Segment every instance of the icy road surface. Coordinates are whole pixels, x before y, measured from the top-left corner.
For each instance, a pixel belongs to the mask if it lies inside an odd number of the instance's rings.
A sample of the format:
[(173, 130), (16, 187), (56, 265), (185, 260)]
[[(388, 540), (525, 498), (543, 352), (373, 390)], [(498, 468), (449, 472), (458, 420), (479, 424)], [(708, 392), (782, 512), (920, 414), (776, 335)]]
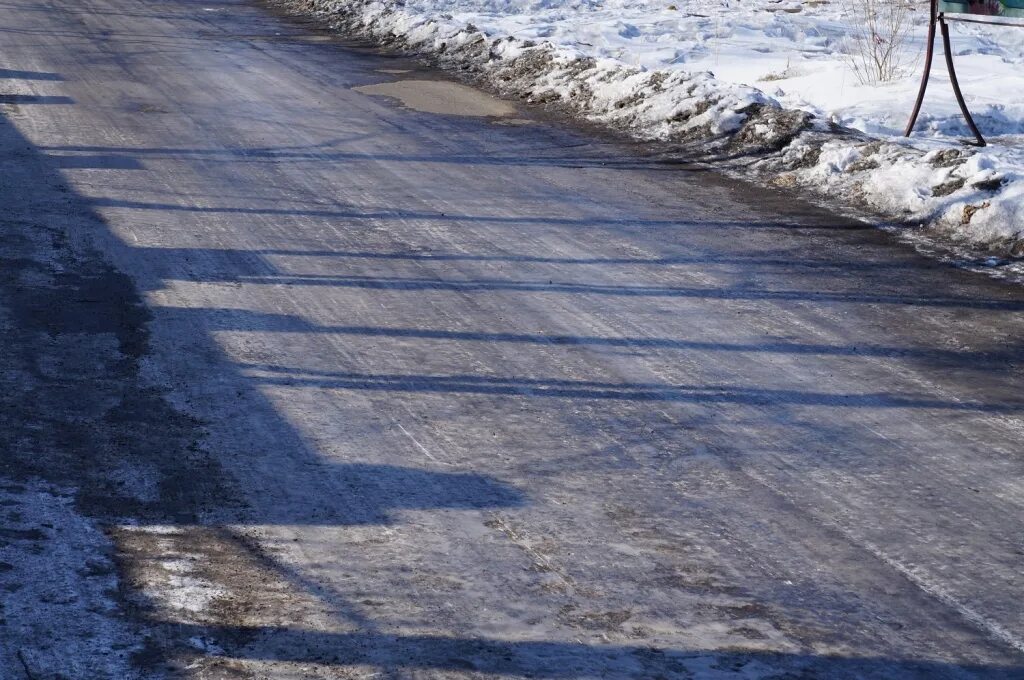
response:
[(1024, 290), (928, 261), (879, 232), (771, 194), (646, 158), (444, 80), (412, 62), (375, 53), (236, 0), (13, 0), (0, 5), (0, 445), (0, 678), (505, 678), (1024, 678), (1024, 345)]

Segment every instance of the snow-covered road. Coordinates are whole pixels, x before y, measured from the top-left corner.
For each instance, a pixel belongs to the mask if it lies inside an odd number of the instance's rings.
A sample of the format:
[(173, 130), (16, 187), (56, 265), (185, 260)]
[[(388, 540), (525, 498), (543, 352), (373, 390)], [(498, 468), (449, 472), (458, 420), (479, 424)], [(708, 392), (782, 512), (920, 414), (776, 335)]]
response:
[(922, 258), (884, 233), (762, 190), (655, 160), (452, 83), (412, 61), (352, 45), (239, 0), (46, 0), (4, 4), (0, 27), (0, 414), (0, 677), (443, 678), (1024, 678), (1023, 544), (1024, 496), (1024, 290)]

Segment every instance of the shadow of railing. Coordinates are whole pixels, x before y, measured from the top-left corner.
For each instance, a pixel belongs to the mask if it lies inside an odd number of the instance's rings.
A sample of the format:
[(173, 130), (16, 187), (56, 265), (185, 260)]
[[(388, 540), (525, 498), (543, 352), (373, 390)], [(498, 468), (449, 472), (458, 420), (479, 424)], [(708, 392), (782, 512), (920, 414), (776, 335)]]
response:
[(495, 279), (449, 280), (379, 276), (353, 276), (282, 274), (253, 276), (240, 275), (232, 277), (232, 281), (255, 284), (309, 286), (322, 286), (379, 290), (480, 292), (507, 291), (534, 293), (561, 293), (618, 297), (688, 298), (694, 299), (828, 303), (853, 303), (977, 309), (1015, 312), (1024, 311), (1024, 301), (995, 299), (989, 300), (931, 294), (906, 295), (855, 291), (778, 290), (774, 289), (619, 285), (536, 280), (532, 281)]
[[(979, 664), (918, 661), (895, 658), (864, 658), (792, 653), (788, 654), (744, 650), (676, 649), (615, 644), (597, 645), (539, 640), (506, 641), (483, 638), (376, 633), (333, 633), (276, 627), (211, 630), (204, 627), (187, 627), (181, 632), (193, 638), (211, 635), (216, 639), (239, 639), (253, 641), (231, 654), (236, 659), (285, 661), (333, 667), (367, 666), (397, 670), (443, 671), (545, 679), (624, 678), (716, 678), (737, 677), (816, 678), (842, 680), (952, 680), (965, 677), (980, 680), (1019, 680), (1024, 677), (1024, 665), (995, 666)], [(260, 642), (274, 639), (273, 653)]]
[[(321, 208), (293, 208), (184, 205), (180, 203), (162, 203), (97, 197), (86, 200), (95, 208), (114, 208), (172, 213), (178, 212), (207, 214), (297, 217), (310, 217), (337, 220), (399, 221), (413, 220), (452, 223), (517, 224), (531, 224), (553, 226), (577, 226), (582, 227), (625, 226), (641, 228), (666, 228), (679, 229), (699, 226), (684, 221), (640, 219), (566, 218), (549, 215), (474, 215), (402, 210), (398, 209), (370, 211), (333, 207)], [(737, 221), (719, 221), (709, 220), (699, 223), (700, 228), (719, 229), (737, 228), (770, 230), (775, 229), (795, 230), (804, 229), (822, 230), (822, 227), (806, 227), (785, 222), (762, 224), (753, 227), (748, 223)], [(60, 158), (73, 158), (68, 156), (56, 156)]]
[(889, 262), (842, 262), (824, 259), (816, 260), (807, 257), (807, 253), (787, 252), (727, 256), (711, 252), (691, 254), (685, 256), (649, 257), (566, 257), (511, 253), (493, 254), (438, 252), (381, 252), (334, 250), (304, 250), (269, 249), (248, 251), (247, 254), (266, 257), (313, 258), (333, 258), (339, 261), (339, 267), (346, 260), (378, 260), (382, 261), (500, 263), (541, 264), (608, 267), (629, 266), (640, 268), (654, 267), (736, 265), (760, 269), (781, 268), (788, 270), (825, 270), (830, 272), (875, 271), (891, 270), (899, 265)]
[(17, 94), (0, 94), (0, 104), (7, 105), (67, 105), (74, 104), (74, 100), (68, 96), (45, 95)]
[(4, 68), (0, 68), (0, 79), (13, 79), (43, 81), (62, 81), (63, 77), (58, 73), (8, 69)]
[[(45, 152), (123, 154), (153, 158), (191, 158), (208, 162), (297, 164), (304, 163), (322, 164), (326, 163), (347, 164), (362, 162), (381, 162), (426, 163), (430, 164), (526, 167), (591, 168), (613, 170), (638, 170), (674, 173), (680, 172), (678, 164), (655, 158), (644, 158), (636, 156), (600, 157), (596, 153), (572, 155), (565, 146), (551, 148), (525, 149), (519, 154), (495, 154), (489, 155), (454, 153), (398, 153), (384, 150), (358, 153), (332, 150), (338, 140), (305, 146), (199, 148), (177, 147), (122, 147), (83, 145), (44, 146), (39, 149)], [(841, 221), (850, 228), (866, 228), (850, 221)], [(592, 149), (601, 145), (586, 145)]]
[(216, 330), (237, 330), (247, 328), (258, 328), (264, 332), (294, 332), (300, 324), (304, 333), (400, 340), (426, 340), (457, 343), (516, 344), (626, 350), (632, 352), (659, 350), (690, 352), (772, 354), (804, 356), (898, 359), (918, 361), (930, 365), (952, 367), (975, 371), (1005, 370), (1007, 363), (1020, 357), (1024, 350), (1019, 345), (997, 350), (957, 350), (932, 347), (887, 346), (864, 343), (855, 345), (804, 343), (768, 338), (760, 342), (720, 342), (644, 336), (609, 337), (582, 335), (471, 331), (375, 326), (320, 325), (282, 314), (233, 310), (229, 318), (216, 319)]
[(663, 383), (624, 383), (576, 380), (509, 378), (463, 375), (438, 376), (430, 375), (339, 372), (320, 372), (275, 366), (243, 364), (237, 367), (258, 384), (348, 390), (513, 396), (586, 400), (614, 400), (640, 402), (683, 402), (705, 404), (725, 403), (753, 406), (825, 406), (842, 408), (897, 409), (926, 409), (991, 413), (1024, 413), (1024, 402), (992, 404), (946, 400), (881, 392), (862, 394), (832, 393), (795, 390), (763, 389), (723, 385), (674, 385)]

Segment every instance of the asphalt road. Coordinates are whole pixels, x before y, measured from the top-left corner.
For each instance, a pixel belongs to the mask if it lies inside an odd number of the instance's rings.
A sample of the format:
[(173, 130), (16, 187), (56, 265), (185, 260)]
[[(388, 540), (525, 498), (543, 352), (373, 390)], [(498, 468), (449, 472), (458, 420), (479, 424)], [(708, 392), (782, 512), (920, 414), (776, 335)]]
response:
[(0, 3), (0, 464), (0, 678), (405, 678), (448, 677), (631, 678), (1024, 678), (1024, 289), (927, 260), (880, 232), (781, 196), (666, 163), (451, 85), (422, 65), (348, 44), (241, 0), (5, 0)]

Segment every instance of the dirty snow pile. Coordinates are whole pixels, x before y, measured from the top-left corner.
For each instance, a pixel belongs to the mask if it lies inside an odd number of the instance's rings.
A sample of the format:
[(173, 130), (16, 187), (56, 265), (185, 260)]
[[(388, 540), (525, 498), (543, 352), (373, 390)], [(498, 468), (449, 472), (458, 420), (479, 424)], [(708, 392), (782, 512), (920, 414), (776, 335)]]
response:
[(928, 17), (927, 3), (916, 0), (875, 0), (882, 4), (903, 4), (905, 26), (886, 80), (866, 83), (855, 67), (867, 44), (890, 38), (863, 39), (863, 0), (426, 0), (294, 0), (351, 30), (434, 57), (480, 76), (501, 91), (543, 103), (557, 103), (591, 119), (618, 127), (640, 138), (702, 144), (722, 155), (747, 157), (746, 170), (781, 185), (806, 187), (905, 224), (921, 224), (954, 240), (1008, 254), (1024, 255), (1024, 29), (956, 24), (952, 32), (961, 80), (978, 122), (992, 146), (980, 151), (961, 143), (968, 135), (949, 87), (940, 48), (918, 132), (909, 143), (900, 136), (917, 92)]

